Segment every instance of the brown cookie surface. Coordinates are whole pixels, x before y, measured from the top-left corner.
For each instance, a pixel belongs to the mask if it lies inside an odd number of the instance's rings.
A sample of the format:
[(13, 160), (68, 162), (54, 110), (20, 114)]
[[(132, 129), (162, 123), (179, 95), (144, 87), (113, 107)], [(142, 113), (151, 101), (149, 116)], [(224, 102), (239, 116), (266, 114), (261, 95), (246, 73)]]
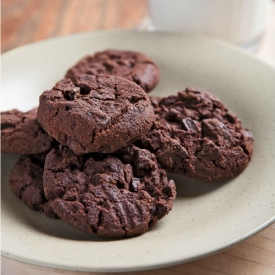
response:
[(159, 81), (159, 71), (157, 65), (148, 57), (143, 54), (137, 52), (129, 51), (109, 50), (96, 53), (92, 56), (87, 56), (80, 60), (78, 63), (68, 70), (65, 77), (71, 79), (75, 82), (76, 77), (84, 74), (95, 75), (99, 74), (112, 75), (118, 76), (134, 82), (139, 85), (147, 92), (151, 91), (155, 87)]
[(40, 211), (44, 212), (48, 217), (56, 218), (57, 216), (52, 209), (44, 195), (43, 184), (43, 175), (45, 160), (47, 153), (39, 153), (41, 154), (25, 155), (21, 156), (12, 169), (10, 175), (9, 184), (11, 189), (15, 196), (23, 201), (27, 206), (33, 210)]
[(23, 154), (34, 154), (44, 152), (50, 149), (54, 140), (43, 129), (37, 120), (37, 107), (27, 112), (22, 112), (16, 109), (9, 111), (1, 112), (1, 151), (6, 153)]
[(144, 233), (171, 210), (176, 196), (175, 185), (173, 181), (168, 179), (165, 171), (159, 167), (154, 155), (148, 151), (134, 146), (129, 146), (111, 155), (96, 154), (76, 155), (66, 147), (60, 146), (59, 150), (53, 150), (47, 155), (44, 174), (43, 178), (44, 182), (44, 189), (46, 197), (50, 202), (55, 212), (67, 223), (78, 230), (103, 236), (116, 236), (118, 237), (139, 235)]
[(151, 126), (154, 118), (154, 112), (147, 94), (137, 85), (131, 82), (121, 78), (112, 76), (92, 76), (85, 75), (77, 78), (74, 85), (70, 79), (64, 79), (58, 82), (52, 90), (44, 92), (40, 97), (40, 104), (38, 110), (38, 119), (44, 129), (60, 143), (69, 147), (77, 154), (82, 154), (90, 152), (94, 152), (109, 153), (126, 146), (136, 140), (141, 138), (147, 133)]
[(187, 88), (186, 90), (175, 95), (169, 96), (165, 98), (151, 98), (157, 118), (151, 129), (143, 140), (137, 143), (142, 147), (148, 149), (156, 155), (157, 159), (163, 168), (170, 172), (177, 173), (203, 181), (211, 182), (231, 178), (241, 173), (248, 164), (252, 156), (254, 140), (250, 131), (242, 128), (242, 124), (239, 118), (225, 107), (219, 99), (213, 95), (195, 88)]

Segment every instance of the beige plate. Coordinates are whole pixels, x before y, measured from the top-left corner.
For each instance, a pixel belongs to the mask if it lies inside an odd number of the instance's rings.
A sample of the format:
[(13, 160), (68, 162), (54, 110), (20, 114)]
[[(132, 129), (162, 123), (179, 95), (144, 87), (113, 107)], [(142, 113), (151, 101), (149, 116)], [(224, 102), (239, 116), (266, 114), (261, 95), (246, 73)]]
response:
[(219, 183), (204, 183), (173, 175), (177, 185), (178, 194), (175, 205), (170, 214), (144, 235), (127, 239), (104, 239), (78, 232), (59, 220), (48, 219), (43, 213), (34, 212), (13, 196), (8, 185), (8, 175), (18, 156), (2, 154), (2, 256), (30, 264), (69, 270), (114, 272), (151, 269), (190, 261), (224, 249), (256, 233), (275, 220), (275, 187), (274, 180), (275, 166), (274, 133), (275, 83), (275, 71), (239, 49), (219, 41), (201, 37), (176, 34), (127, 31), (110, 31), (79, 34), (45, 41), (25, 46), (2, 55), (2, 110), (16, 108), (27, 110), (38, 105), (38, 97), (43, 91), (52, 87), (65, 73), (66, 69), (85, 55), (109, 48), (137, 50), (150, 56), (159, 65), (161, 73), (161, 81), (152, 94), (162, 96), (176, 93), (188, 86), (198, 86), (217, 95), (227, 107), (238, 114), (243, 121), (244, 126), (251, 130), (255, 138), (255, 150), (251, 163), (242, 174), (230, 181)]

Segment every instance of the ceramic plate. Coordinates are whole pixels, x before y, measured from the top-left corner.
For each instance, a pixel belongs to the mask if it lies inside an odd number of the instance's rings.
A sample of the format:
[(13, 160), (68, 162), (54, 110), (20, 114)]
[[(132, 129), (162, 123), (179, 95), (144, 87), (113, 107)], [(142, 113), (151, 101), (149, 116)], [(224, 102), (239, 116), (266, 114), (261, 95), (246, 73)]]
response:
[(225, 43), (202, 37), (177, 34), (124, 31), (86, 33), (52, 39), (22, 47), (4, 54), (2, 58), (2, 110), (16, 108), (26, 111), (38, 105), (38, 97), (44, 90), (49, 89), (64, 76), (66, 69), (85, 55), (109, 48), (136, 50), (149, 55), (159, 66), (161, 74), (160, 83), (150, 95), (155, 96), (163, 96), (174, 94), (188, 86), (197, 86), (218, 96), (227, 107), (239, 115), (245, 127), (251, 130), (255, 139), (255, 151), (251, 162), (242, 174), (229, 181), (216, 183), (204, 183), (173, 175), (169, 175), (176, 181), (178, 195), (173, 210), (145, 235), (126, 239), (108, 239), (92, 236), (73, 229), (60, 220), (49, 219), (42, 213), (34, 212), (13, 196), (8, 185), (9, 173), (18, 156), (2, 154), (2, 256), (23, 262), (41, 266), (70, 270), (115, 272), (151, 269), (187, 262), (221, 250), (239, 242), (263, 229), (275, 220), (275, 187), (274, 183), (275, 163), (274, 159), (275, 153), (274, 111), (275, 105), (275, 71), (246, 53)]

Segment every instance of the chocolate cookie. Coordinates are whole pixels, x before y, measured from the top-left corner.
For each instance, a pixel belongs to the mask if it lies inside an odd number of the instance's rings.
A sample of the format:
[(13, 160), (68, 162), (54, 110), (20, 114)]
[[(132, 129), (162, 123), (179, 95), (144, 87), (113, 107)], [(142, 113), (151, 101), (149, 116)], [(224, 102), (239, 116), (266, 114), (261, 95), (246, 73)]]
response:
[(148, 151), (134, 146), (129, 146), (111, 155), (96, 154), (76, 155), (66, 147), (60, 146), (59, 150), (53, 150), (47, 155), (43, 177), (45, 194), (55, 212), (61, 218), (67, 223), (78, 230), (103, 236), (132, 236), (144, 233), (171, 210), (176, 196), (175, 185), (173, 181), (168, 179), (165, 171), (159, 167), (154, 155)]
[(82, 154), (90, 152), (96, 152), (109, 153), (126, 146), (136, 140), (141, 138), (147, 133), (151, 126), (154, 118), (154, 113), (149, 99), (147, 95), (139, 86), (134, 83), (118, 77), (97, 75), (99, 76), (84, 75), (77, 78), (74, 85), (70, 79), (64, 79), (58, 82), (52, 90), (44, 92), (40, 97), (40, 104), (38, 110), (38, 119), (44, 129), (60, 143), (69, 147), (77, 154)]
[(123, 78), (134, 82), (139, 85), (147, 92), (151, 91), (155, 87), (159, 81), (159, 71), (157, 65), (148, 57), (143, 54), (137, 52), (129, 51), (109, 50), (105, 50), (107, 51), (99, 52), (92, 56), (87, 56), (82, 59), (78, 63), (68, 70), (65, 77), (71, 79), (75, 82), (76, 77), (83, 74), (95, 75), (99, 74), (112, 75), (118, 76)]
[(239, 118), (225, 107), (218, 98), (211, 94), (194, 88), (187, 88), (186, 90), (177, 94), (160, 99), (152, 98), (152, 103), (154, 107), (157, 118), (148, 134), (139, 144), (140, 147), (146, 148), (155, 154), (161, 166), (170, 172), (177, 173), (203, 181), (211, 182), (231, 178), (241, 173), (248, 164), (252, 156), (254, 140), (250, 131), (242, 128), (242, 124)]
[(21, 199), (27, 206), (33, 210), (45, 212), (48, 217), (57, 218), (57, 216), (52, 209), (44, 195), (43, 186), (43, 170), (45, 161), (46, 153), (39, 153), (41, 154), (27, 155), (23, 155), (16, 163), (11, 171), (9, 181), (10, 187), (13, 192), (17, 198)]
[(50, 149), (54, 142), (53, 138), (48, 135), (42, 128), (37, 119), (37, 107), (27, 112), (21, 112), (15, 109), (10, 111), (1, 112), (1, 151), (6, 153), (25, 154), (34, 154), (44, 152)]

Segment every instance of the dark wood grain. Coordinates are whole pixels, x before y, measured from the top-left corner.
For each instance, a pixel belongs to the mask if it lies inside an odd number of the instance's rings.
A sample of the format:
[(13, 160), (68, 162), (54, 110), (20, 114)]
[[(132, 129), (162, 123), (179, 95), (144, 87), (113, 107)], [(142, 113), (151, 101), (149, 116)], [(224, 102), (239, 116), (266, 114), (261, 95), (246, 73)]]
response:
[(106, 29), (127, 29), (136, 27), (140, 21), (147, 13), (147, 9), (146, 0), (55, 0), (2, 0), (1, 21), (2, 39), (1, 44), (3, 53), (4, 52), (19, 46), (44, 39), (51, 37), (86, 31)]

